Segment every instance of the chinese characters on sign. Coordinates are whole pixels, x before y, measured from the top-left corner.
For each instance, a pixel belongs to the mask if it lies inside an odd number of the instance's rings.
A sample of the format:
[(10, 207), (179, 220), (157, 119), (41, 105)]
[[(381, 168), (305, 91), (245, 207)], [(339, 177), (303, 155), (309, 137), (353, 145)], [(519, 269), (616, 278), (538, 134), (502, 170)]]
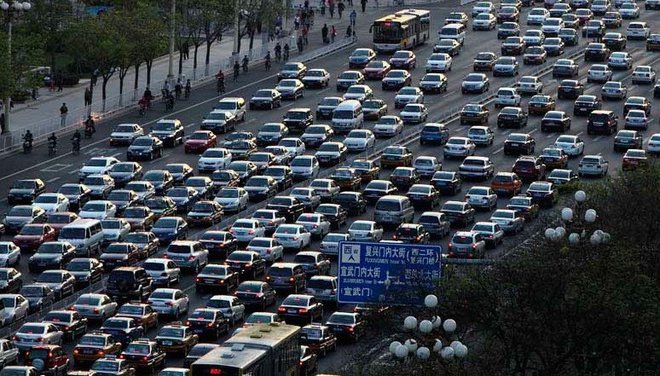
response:
[(341, 242), (340, 247), (340, 252), (338, 273), (339, 285), (338, 298), (341, 303), (419, 304), (421, 304), (425, 295), (424, 290), (431, 289), (440, 277), (440, 263), (442, 251), (440, 246), (426, 245), (350, 242)]

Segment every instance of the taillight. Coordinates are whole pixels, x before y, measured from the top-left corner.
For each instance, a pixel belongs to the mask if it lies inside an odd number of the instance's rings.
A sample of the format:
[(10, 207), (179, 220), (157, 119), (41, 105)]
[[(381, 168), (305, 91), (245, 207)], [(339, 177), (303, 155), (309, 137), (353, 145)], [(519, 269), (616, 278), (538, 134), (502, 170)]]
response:
[(266, 280), (269, 281), (271, 280), (271, 277), (270, 276), (266, 276)]
[(245, 265), (246, 268), (251, 268), (252, 267), (252, 263), (248, 263), (246, 264)]
[(191, 325), (191, 322), (190, 321), (186, 321), (186, 325), (189, 326)]
[(94, 308), (93, 311), (94, 313), (98, 313), (101, 311), (97, 308)]
[(283, 307), (278, 307), (278, 312), (286, 312), (286, 309)]
[(99, 350), (97, 353), (98, 355), (103, 356), (105, 355), (105, 352), (103, 350)]
[(168, 302), (170, 301), (166, 302), (165, 301), (165, 305), (169, 306), (173, 306), (173, 302)]
[(79, 350), (78, 349), (74, 349), (73, 352), (74, 356), (75, 355), (79, 354)]
[(300, 313), (307, 313), (307, 309), (305, 308), (301, 308), (297, 311)]
[(148, 361), (148, 357), (146, 356), (145, 355), (142, 359), (142, 361), (146, 361), (144, 362)]
[(214, 326), (214, 323), (208, 323), (207, 326), (208, 327), (210, 328)]
[(292, 284), (295, 280), (294, 277), (290, 277), (289, 280)]
[(264, 296), (264, 294), (262, 293), (258, 293), (257, 292), (256, 297), (260, 298)]
[(298, 240), (301, 238), (297, 236), (295, 236), (294, 235), (293, 240)]
[(193, 256), (189, 256), (188, 261), (194, 261), (195, 257)]
[(255, 233), (255, 231), (253, 230), (251, 230), (247, 233), (250, 235), (254, 235)]

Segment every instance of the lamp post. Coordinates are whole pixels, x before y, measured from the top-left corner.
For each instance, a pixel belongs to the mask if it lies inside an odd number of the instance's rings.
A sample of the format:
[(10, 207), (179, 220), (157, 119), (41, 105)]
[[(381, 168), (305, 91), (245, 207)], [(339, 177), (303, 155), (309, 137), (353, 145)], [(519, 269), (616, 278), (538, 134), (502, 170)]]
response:
[[(584, 203), (587, 198), (586, 193), (580, 190), (575, 193), (574, 197), (577, 204), (574, 209), (564, 207), (561, 211), (562, 225), (555, 228), (547, 228), (544, 233), (545, 238), (552, 242), (562, 242), (568, 233), (568, 242), (570, 246), (575, 246), (579, 245), (581, 241), (586, 239), (587, 231), (587, 227), (592, 227), (598, 218), (598, 213), (593, 209), (588, 209), (584, 210)], [(610, 234), (597, 228), (588, 238), (589, 243), (595, 246), (602, 244), (607, 244), (611, 239)]]
[[(7, 62), (6, 60), (7, 70), (10, 74), (12, 71), (12, 17), (22, 11), (29, 11), (32, 5), (28, 1), (24, 2), (14, 1), (11, 5), (3, 0), (0, 4), (0, 9), (6, 13), (7, 17)], [(5, 125), (3, 133), (10, 133), (10, 110), (11, 94), (9, 91), (4, 99), (4, 119)], [(8, 79), (12, 80), (14, 79), (13, 75)]]
[(170, 25), (169, 46), (168, 67), (167, 84), (171, 91), (174, 87), (174, 61), (175, 39), (175, 29), (176, 7), (176, 0), (171, 0), (171, 11), (170, 18), (171, 16)]

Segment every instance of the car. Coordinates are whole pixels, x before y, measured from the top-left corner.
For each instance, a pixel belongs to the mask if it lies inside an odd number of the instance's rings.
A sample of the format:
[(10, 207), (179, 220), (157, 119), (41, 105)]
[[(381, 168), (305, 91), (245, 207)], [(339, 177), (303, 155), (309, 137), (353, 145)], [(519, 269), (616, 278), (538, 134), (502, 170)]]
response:
[(103, 235), (103, 245), (106, 246), (113, 242), (118, 242), (123, 240), (126, 235), (130, 232), (130, 225), (125, 219), (121, 218), (107, 218), (101, 220), (101, 223)]
[(337, 91), (346, 91), (350, 86), (355, 85), (360, 85), (365, 83), (365, 78), (362, 72), (354, 70), (349, 70), (341, 73), (337, 78), (336, 87)]
[[(575, 46), (579, 44), (580, 35), (578, 34), (577, 30), (573, 28), (566, 27), (561, 29), (560, 30), (558, 36), (565, 44), (567, 46)], [(579, 23), (579, 19), (578, 17), (578, 21)]]
[(116, 302), (112, 301), (110, 297), (104, 294), (92, 293), (87, 293), (79, 296), (73, 305), (73, 309), (79, 314), (89, 320), (93, 320), (104, 321), (106, 318), (114, 316), (117, 312), (117, 308), (118, 306)]
[[(578, 8), (580, 9), (576, 9), (575, 13), (580, 23), (580, 27), (587, 23), (586, 22), (594, 18), (594, 14), (591, 9), (585, 8)], [(588, 6), (591, 5), (588, 3), (583, 5)], [(579, 1), (590, 1), (588, 0), (576, 0)]]
[(579, 28), (580, 24), (580, 20), (577, 15), (571, 12), (572, 13), (564, 13), (561, 17), (564, 23), (564, 27), (560, 30), (560, 35), (562, 30), (567, 28), (571, 29), (576, 30)]
[(372, 180), (367, 184), (362, 193), (365, 200), (370, 204), (374, 204), (379, 199), (384, 196), (398, 193), (398, 189), (392, 182), (383, 180)]
[(633, 71), (632, 76), (632, 84), (651, 84), (655, 83), (656, 79), (656, 72), (654, 68), (650, 66), (643, 65), (637, 65)]
[[(196, 308), (190, 315), (186, 321), (186, 325), (193, 329), (191, 330), (200, 337), (207, 338), (219, 339), (221, 335), (229, 332), (229, 322), (221, 311), (213, 308)], [(193, 355), (198, 351), (200, 346), (209, 346), (206, 344), (196, 344), (190, 351), (188, 356)], [(218, 345), (213, 344), (209, 351)]]
[(462, 48), (462, 44), (457, 40), (444, 38), (446, 39), (441, 39), (434, 44), (433, 49), (433, 53), (445, 53), (452, 57), (456, 56), (456, 55), (460, 54), (460, 49)]
[(510, 22), (506, 21), (498, 25), (497, 32), (497, 39), (505, 39), (510, 36), (520, 36), (520, 32), (521, 30), (517, 22)]
[(378, 179), (380, 172), (380, 167), (375, 161), (367, 159), (358, 158), (351, 161), (350, 167), (354, 169), (360, 176), (363, 183), (367, 183), (374, 179)]
[(144, 129), (140, 125), (133, 123), (121, 123), (114, 128), (111, 133), (109, 142), (110, 146), (130, 145), (133, 141), (136, 138), (144, 135)]
[(114, 242), (107, 247), (99, 258), (103, 264), (105, 271), (109, 271), (118, 266), (136, 266), (139, 259), (139, 253), (138, 248), (134, 244), (121, 242)]
[(189, 300), (188, 296), (178, 289), (166, 288), (159, 288), (154, 290), (149, 297), (148, 302), (159, 315), (166, 315), (171, 316), (177, 319), (183, 314), (189, 314)]
[(264, 237), (258, 237), (252, 239), (248, 244), (246, 248), (247, 251), (253, 251), (259, 253), (263, 259), (267, 262), (271, 263), (278, 260), (282, 260), (284, 251), (284, 247), (279, 244), (275, 239)]
[(646, 22), (635, 21), (629, 23), (626, 29), (626, 38), (630, 40), (640, 39), (645, 40), (650, 36), (650, 28)]
[(79, 181), (83, 181), (87, 176), (92, 175), (102, 174), (107, 174), (109, 170), (114, 164), (119, 163), (118, 159), (114, 157), (92, 157), (89, 161), (85, 162), (78, 172)]
[(450, 54), (444, 53), (433, 53), (427, 60), (425, 65), (425, 69), (427, 73), (444, 73), (450, 71), (451, 69), (453, 59)]
[(602, 100), (619, 99), (625, 99), (627, 96), (628, 90), (625, 84), (619, 81), (607, 81), (602, 87), (600, 92)]
[(55, 325), (48, 323), (42, 322), (40, 323), (24, 323), (17, 331), (12, 339), (13, 344), (17, 347), (19, 351), (25, 352), (32, 349), (35, 345), (45, 345), (61, 343), (63, 334)]
[(556, 168), (552, 170), (548, 175), (546, 179), (547, 181), (552, 182), (555, 186), (559, 186), (575, 182), (579, 180), (578, 176), (573, 170)]
[(497, 204), (497, 196), (494, 190), (489, 187), (483, 186), (472, 186), (468, 191), (465, 196), (465, 200), (472, 208), (476, 209), (480, 209), (489, 211), (494, 209)]
[(302, 79), (305, 88), (321, 88), (329, 86), (330, 77), (330, 73), (326, 70), (322, 68), (318, 68), (316, 69), (309, 69), (305, 75)]
[(523, 229), (525, 221), (524, 217), (515, 210), (509, 209), (499, 209), (494, 211), (490, 218), (490, 222), (495, 223), (502, 229), (505, 234), (515, 234), (519, 232)]
[(302, 327), (300, 342), (304, 346), (300, 346), (305, 350), (301, 354), (301, 359), (309, 356), (308, 351), (323, 357), (330, 351), (336, 351), (337, 345), (337, 338), (328, 326), (319, 324), (312, 324)]
[[(39, 244), (37, 252), (32, 255), (28, 261), (28, 268), (30, 272), (35, 273), (49, 269), (63, 269), (69, 262), (75, 258), (76, 254), (75, 246), (68, 242), (64, 241), (46, 241)], [(28, 225), (23, 228), (23, 231), (27, 229), (33, 228), (40, 225)], [(18, 246), (22, 246), (23, 243), (15, 240)]]
[(360, 337), (364, 335), (367, 329), (366, 327), (366, 323), (363, 319), (361, 314), (356, 312), (334, 312), (328, 319), (325, 324), (325, 325), (329, 327), (336, 336), (341, 339), (347, 339), (353, 342), (358, 342)]
[(241, 276), (254, 278), (258, 275), (265, 273), (265, 261), (258, 252), (250, 251), (235, 251), (228, 255), (224, 264), (230, 266), (231, 270), (235, 271)]
[[(286, 221), (293, 222), (305, 210), (305, 206), (302, 201), (294, 197), (290, 196), (276, 196), (267, 204), (266, 209), (272, 210), (276, 211), (278, 216), (283, 217)], [(275, 227), (271, 227), (270, 231), (274, 231)]]
[(197, 344), (199, 340), (199, 336), (195, 334), (190, 326), (179, 323), (173, 323), (162, 326), (158, 332), (155, 338), (157, 344), (161, 350), (168, 354), (175, 353), (181, 353), (185, 356), (189, 353), (190, 349)]
[(498, 172), (494, 177), (492, 181), (490, 186), (493, 191), (498, 195), (507, 195), (514, 196), (521, 192), (523, 182), (516, 173), (510, 172)]
[(446, 143), (443, 148), (443, 155), (445, 159), (456, 157), (466, 157), (475, 154), (476, 146), (469, 138), (465, 137), (450, 137)]
[(563, 111), (548, 111), (544, 116), (541, 121), (541, 132), (548, 132), (552, 130), (557, 130), (560, 132), (564, 132), (570, 129), (571, 125), (571, 118)]
[(467, 225), (467, 224), (475, 221), (475, 209), (470, 206), (467, 202), (454, 201), (450, 200), (445, 202), (439, 211), (446, 216), (448, 221), (453, 225)]
[(530, 29), (525, 32), (522, 37), (524, 42), (525, 42), (526, 46), (539, 46), (543, 44), (545, 39), (545, 36), (541, 30), (534, 29)]
[(488, 122), (489, 111), (487, 107), (482, 104), (469, 103), (464, 105), (460, 113), (460, 121), (461, 125), (470, 124), (487, 124)]
[(83, 334), (73, 349), (73, 358), (76, 366), (82, 366), (93, 363), (98, 359), (102, 359), (106, 356), (116, 356), (120, 354), (122, 347), (121, 343), (117, 342), (110, 334), (106, 334), (99, 331), (90, 331), (90, 332)]
[[(497, 17), (492, 14), (488, 13), (482, 13), (477, 15), (477, 16), (473, 18), (472, 30), (486, 30), (486, 31), (495, 29), (497, 22)], [(516, 20), (515, 15), (510, 14), (509, 16)], [(498, 13), (498, 17), (501, 15)], [(511, 9), (510, 7), (507, 9)], [(512, 12), (514, 8), (513, 7)]]
[(639, 167), (644, 166), (648, 163), (648, 158), (645, 150), (641, 149), (628, 149), (624, 155), (622, 159), (622, 170), (633, 170)]
[(626, 47), (626, 40), (624, 36), (620, 33), (614, 32), (607, 32), (601, 40), (611, 51), (623, 51)]
[(192, 187), (184, 186), (179, 187), (173, 187), (167, 190), (166, 197), (170, 198), (176, 205), (177, 212), (188, 212), (192, 207), (194, 203), (201, 199), (199, 193)]
[[(544, 148), (538, 159), (545, 165), (547, 170), (551, 170), (557, 168), (563, 169), (568, 167), (568, 163), (569, 155), (565, 152), (563, 148), (554, 145), (549, 147)], [(579, 144), (569, 142), (567, 145), (575, 145), (578, 148)], [(567, 138), (563, 138), (567, 140)], [(570, 150), (570, 146), (568, 147)]]
[(44, 270), (35, 280), (36, 283), (42, 283), (48, 285), (53, 291), (56, 299), (62, 299), (65, 297), (73, 294), (75, 290), (75, 279), (68, 271), (56, 269), (58, 270)]
[(68, 183), (63, 185), (58, 189), (57, 193), (63, 194), (67, 198), (69, 202), (69, 210), (77, 210), (87, 202), (91, 199), (92, 190), (84, 184), (76, 183)]
[(551, 17), (546, 18), (543, 22), (541, 29), (542, 33), (546, 38), (550, 37), (554, 37), (558, 35), (560, 29), (566, 26), (565, 25), (562, 18), (557, 17), (557, 14), (551, 14)]
[(16, 323), (26, 319), (28, 315), (29, 309), (29, 303), (26, 298), (19, 294), (0, 294), (0, 299), (4, 307), (4, 315), (2, 318), (4, 325), (8, 325)]
[(528, 14), (527, 19), (526, 21), (527, 25), (542, 25), (546, 18), (547, 18), (551, 15), (550, 14), (548, 10), (544, 8), (533, 8)]
[(613, 72), (608, 65), (602, 64), (594, 64), (589, 68), (587, 75), (587, 82), (606, 82), (612, 80)]
[(351, 85), (347, 88), (345, 93), (342, 97), (343, 101), (350, 100), (356, 100), (361, 103), (368, 99), (370, 99), (374, 97), (373, 91), (368, 85), (359, 84), (355, 85)]
[(574, 103), (573, 115), (578, 116), (589, 115), (593, 112), (602, 109), (602, 104), (598, 97), (594, 95), (580, 95)]
[(281, 79), (274, 89), (281, 93), (282, 99), (287, 99), (296, 100), (304, 96), (304, 91), (305, 87), (303, 83), (300, 79), (293, 78), (291, 79)]
[[(558, 59), (553, 66), (552, 74), (553, 78), (566, 77), (573, 77), (578, 75), (578, 66), (573, 59)], [(563, 95), (558, 95), (560, 99), (566, 96), (566, 95), (571, 96), (574, 89), (576, 85), (570, 86), (575, 80), (565, 80), (561, 82), (566, 84), (562, 89), (562, 85), (558, 88), (558, 92)]]
[(646, 41), (646, 51), (657, 51), (660, 47), (660, 34), (655, 33), (650, 35), (649, 36)]
[(504, 142), (503, 150), (505, 155), (514, 154), (521, 154), (530, 155), (534, 153), (535, 144), (536, 144), (535, 140), (530, 134), (520, 133), (510, 133)]
[(118, 309), (116, 317), (125, 317), (134, 319), (138, 325), (142, 325), (147, 330), (158, 326), (158, 314), (151, 305), (138, 302), (132, 302), (130, 303), (125, 303)]
[(277, 191), (278, 185), (274, 178), (267, 176), (252, 176), (246, 181), (244, 188), (248, 195), (250, 201), (256, 202), (260, 201), (265, 200), (276, 195)]
[(47, 375), (51, 375), (66, 374), (70, 364), (70, 361), (67, 354), (61, 346), (56, 344), (41, 344), (32, 347), (25, 357), (25, 365), (34, 367), (40, 374)]
[(464, 79), (461, 84), (461, 90), (462, 94), (479, 93), (483, 93), (488, 91), (490, 85), (488, 77), (482, 73), (469, 73)]
[[(312, 236), (318, 238), (323, 238), (326, 234), (330, 232), (331, 225), (329, 220), (325, 218), (324, 214), (314, 213), (303, 213), (296, 220), (295, 224), (301, 226)], [(276, 229), (275, 234), (280, 235)]]
[(439, 93), (447, 91), (447, 78), (444, 74), (440, 73), (426, 73), (420, 81), (419, 86), (423, 94), (424, 93)]
[(70, 272), (75, 277), (76, 287), (89, 286), (97, 282), (101, 281), (103, 272), (103, 264), (95, 258), (87, 257), (89, 258), (76, 258), (72, 259), (66, 263), (66, 270)]
[(376, 54), (374, 50), (369, 48), (356, 48), (349, 56), (349, 69), (358, 68), (365, 68), (372, 61), (376, 58)]
[(526, 44), (522, 37), (518, 36), (508, 36), (504, 41), (501, 46), (501, 52), (502, 56), (516, 56), (522, 54), (525, 49)]
[(448, 257), (453, 258), (482, 258), (485, 252), (486, 244), (481, 234), (473, 231), (457, 231), (453, 236), (448, 246)]
[(589, 43), (585, 51), (585, 55), (584, 56), (585, 62), (593, 62), (591, 61), (600, 62), (606, 62), (610, 55), (612, 51), (603, 43), (597, 43), (593, 42)]
[(302, 155), (296, 157), (291, 161), (290, 166), (292, 172), (292, 176), (295, 181), (300, 181), (316, 177), (318, 174), (320, 169), (320, 165), (317, 158), (312, 155)]
[(624, 109), (623, 111), (625, 116), (629, 111), (634, 109), (643, 111), (647, 116), (651, 116), (651, 107), (652, 107), (651, 103), (647, 98), (639, 96), (632, 96), (628, 98), (624, 104)]
[(614, 139), (614, 151), (626, 150), (631, 149), (642, 149), (643, 138), (641, 134), (634, 130), (619, 130)]
[(156, 220), (160, 219), (161, 217), (172, 216), (176, 215), (177, 210), (175, 202), (171, 198), (167, 197), (160, 196), (151, 198), (145, 201), (145, 206), (149, 208), (156, 216)]
[(534, 64), (545, 64), (548, 54), (543, 46), (530, 46), (526, 48), (526, 49), (523, 55), (523, 64), (527, 65)]
[(608, 65), (611, 69), (628, 70), (632, 68), (632, 59), (627, 52), (612, 52), (608, 59)]
[(381, 168), (389, 168), (402, 166), (407, 167), (411, 166), (412, 162), (413, 154), (407, 147), (399, 145), (392, 145), (394, 146), (389, 146), (384, 149), (381, 156)]
[(308, 70), (304, 63), (298, 62), (286, 62), (282, 67), (280, 71), (277, 75), (278, 80), (285, 79), (290, 79), (292, 78), (299, 79), (303, 78)]
[[(263, 311), (265, 311), (267, 307), (276, 303), (277, 299), (275, 291), (267, 282), (250, 280), (241, 282), (234, 294), (246, 307), (259, 307)], [(245, 320), (245, 324), (253, 323), (254, 321), (249, 318)], [(278, 314), (271, 314), (276, 316)]]
[(381, 85), (383, 90), (397, 90), (412, 83), (412, 79), (411, 75), (408, 71), (399, 69), (392, 69), (383, 77), (381, 81)]
[(499, 244), (503, 243), (504, 232), (499, 224), (491, 221), (481, 221), (474, 224), (470, 232), (479, 234), (485, 242), (487, 248), (495, 248)]
[(34, 224), (39, 224), (45, 222), (47, 218), (46, 213), (42, 208), (28, 205), (16, 205), (11, 208), (4, 218), (3, 223), (6, 233), (18, 233), (25, 225)]
[(607, 160), (603, 156), (597, 155), (585, 155), (582, 159), (578, 165), (578, 177), (589, 176), (598, 176), (603, 177), (607, 175), (609, 164)]
[(432, 144), (437, 144), (444, 145), (449, 138), (449, 132), (447, 128), (444, 124), (438, 123), (426, 123), (422, 128), (420, 134), (420, 144), (423, 145), (427, 143)]
[(531, 200), (533, 198), (523, 195), (519, 195), (511, 198), (508, 204), (507, 203), (506, 209), (514, 210), (518, 215), (522, 216), (525, 220), (529, 220), (538, 216), (539, 210), (539, 205)]
[(584, 85), (580, 81), (576, 80), (562, 80), (558, 87), (558, 91), (557, 95), (558, 99), (575, 99), (579, 96), (584, 94)]
[(338, 204), (328, 203), (319, 205), (316, 209), (314, 213), (323, 215), (330, 223), (331, 229), (337, 229), (346, 222), (348, 214), (347, 210)]
[(362, 214), (366, 211), (367, 202), (362, 193), (358, 192), (346, 191), (338, 194), (335, 199), (335, 204), (339, 205), (346, 210), (348, 215), (354, 216)]
[(107, 200), (114, 204), (117, 210), (117, 214), (122, 214), (124, 210), (128, 207), (133, 206), (138, 204), (138, 200), (139, 198), (136, 192), (128, 189), (115, 189), (107, 196)]
[[(528, 102), (528, 111), (530, 115), (545, 115), (549, 111), (553, 111), (556, 107), (556, 100), (549, 95), (539, 94), (536, 95), (532, 96)], [(499, 115), (498, 120), (499, 122)]]
[(480, 1), (475, 4), (472, 8), (472, 16), (473, 18), (477, 16), (478, 14), (483, 13), (492, 13), (495, 9), (493, 4), (492, 2), (484, 1)]
[(517, 174), (522, 180), (526, 182), (539, 180), (543, 180), (546, 174), (546, 167), (540, 159), (532, 156), (522, 156), (517, 159), (512, 167), (512, 172)]
[[(45, 244), (56, 240), (57, 235), (54, 229), (50, 225), (41, 223), (39, 224), (33, 223), (24, 225), (18, 233), (18, 234), (14, 236), (13, 242), (23, 251), (32, 251), (41, 247)], [(36, 259), (41, 259), (40, 261), (44, 263), (49, 262), (56, 258), (56, 256), (43, 256), (48, 252), (42, 251)], [(75, 253), (75, 248), (67, 242), (68, 249), (72, 249)], [(34, 262), (29, 262), (30, 266), (32, 266)]]
[[(271, 110), (276, 107), (281, 107), (281, 101), (282, 97), (280, 92), (275, 89), (258, 89), (252, 97), (249, 102), (249, 110), (265, 109), (269, 109)], [(229, 119), (233, 120), (233, 114), (226, 112), (222, 112), (219, 110), (214, 110), (229, 115)], [(227, 131), (225, 128), (225, 132)]]
[[(200, 125), (200, 130), (211, 131), (214, 133), (226, 133), (235, 130), (236, 124), (238, 121), (235, 116), (234, 112), (219, 109), (215, 109), (204, 116)], [(260, 108), (263, 106), (273, 106), (280, 102), (281, 95), (275, 90), (266, 89), (267, 93), (261, 90), (260, 89), (250, 101), (250, 108), (253, 109)]]
[(153, 280), (142, 267), (118, 267), (111, 271), (106, 284), (106, 293), (112, 298), (117, 301), (133, 299), (137, 299), (146, 301), (148, 296), (153, 289)]
[(32, 205), (41, 207), (46, 213), (59, 212), (67, 212), (69, 209), (69, 199), (64, 195), (60, 193), (42, 193), (36, 197), (33, 201)]
[(623, 22), (623, 18), (621, 14), (618, 10), (614, 11), (609, 11), (604, 14), (601, 19), (603, 23), (604, 23), (606, 28), (611, 29), (613, 29), (621, 27)]
[(531, 183), (526, 191), (526, 195), (532, 198), (532, 202), (537, 203), (541, 206), (548, 207), (552, 207), (558, 199), (558, 194), (556, 186), (552, 183), (547, 181), (537, 181)]
[(639, 129), (644, 130), (648, 129), (650, 123), (650, 119), (647, 115), (644, 110), (629, 110), (625, 117), (625, 129)]
[(336, 184), (340, 189), (340, 191), (354, 191), (358, 190), (361, 185), (361, 178), (357, 171), (353, 168), (349, 167), (341, 167), (336, 169), (332, 175), (330, 175), (330, 179), (334, 180)]
[(323, 253), (315, 251), (303, 251), (297, 253), (293, 259), (293, 263), (301, 265), (307, 278), (314, 276), (330, 275), (331, 263), (327, 257)]
[(317, 147), (325, 142), (330, 140), (335, 134), (334, 130), (330, 126), (323, 124), (315, 124), (307, 127), (304, 132), (300, 138), (305, 144), (306, 147), (311, 148)]
[(389, 179), (398, 189), (402, 191), (407, 189), (414, 184), (419, 183), (420, 177), (417, 173), (416, 169), (412, 167), (396, 167), (390, 175)]
[(603, 20), (592, 20), (587, 21), (582, 29), (582, 37), (587, 38), (597, 38), (601, 37), (605, 34), (607, 26), (605, 24)]
[(378, 241), (382, 240), (383, 236), (383, 229), (382, 225), (375, 223), (377, 222), (366, 220), (357, 220), (352, 222), (348, 229), (349, 239), (353, 241)]
[[(518, 22), (520, 17), (520, 13), (518, 8), (514, 6), (501, 6), (497, 13), (497, 23), (502, 23), (506, 21), (514, 22)], [(473, 24), (477, 22), (477, 18), (474, 18)]]
[(652, 0), (650, 1), (646, 1), (645, 4), (645, 10), (649, 10), (653, 9), (656, 10), (660, 8), (660, 4), (658, 1)]
[(277, 311), (278, 315), (288, 324), (297, 323), (312, 323), (315, 319), (320, 320), (323, 318), (323, 304), (317, 301), (315, 297), (309, 295), (295, 294), (291, 294), (283, 300)]
[(417, 60), (416, 55), (412, 51), (404, 50), (399, 50), (394, 52), (389, 61), (390, 66), (396, 69), (405, 69), (410, 70), (415, 68)]
[(405, 124), (416, 124), (424, 122), (427, 120), (429, 113), (427, 108), (424, 104), (414, 103), (409, 103), (401, 110), (400, 115)]
[(419, 224), (407, 223), (401, 223), (397, 228), (392, 238), (397, 241), (402, 241), (406, 243), (417, 244), (427, 244), (430, 240), (430, 233), (425, 229), (423, 225)]
[(487, 157), (473, 156), (467, 156), (463, 161), (459, 167), (459, 173), (462, 178), (465, 179), (473, 178), (485, 180), (491, 178), (494, 174), (494, 165), (492, 161)]
[(206, 307), (218, 310), (224, 315), (231, 325), (234, 325), (238, 322), (245, 320), (245, 305), (236, 296), (228, 295), (213, 295), (206, 304)]
[(510, 87), (500, 87), (495, 95), (494, 102), (496, 109), (507, 106), (513, 106), (515, 107), (520, 106), (521, 98), (516, 88)]
[(168, 147), (174, 147), (178, 143), (183, 143), (185, 129), (182, 122), (177, 119), (160, 119), (153, 126), (150, 135), (151, 135), (159, 139), (163, 142), (163, 146)]
[(14, 267), (18, 265), (20, 261), (21, 257), (21, 251), (20, 247), (13, 242), (7, 241), (2, 241), (0, 244), (0, 267)]
[[(144, 370), (154, 375), (156, 369), (164, 367), (166, 354), (159, 347), (155, 341), (147, 339), (132, 340), (118, 358), (124, 361), (129, 365), (140, 371)], [(102, 372), (108, 367), (101, 367), (98, 372)], [(92, 366), (93, 369), (97, 369), (96, 364)], [(119, 365), (119, 369), (121, 370), (121, 365)], [(97, 360), (99, 363), (101, 360)]]
[(542, 80), (535, 76), (523, 76), (516, 85), (516, 89), (518, 93), (523, 94), (538, 94), (542, 93), (544, 86)]
[(413, 166), (417, 174), (421, 177), (426, 177), (430, 178), (434, 175), (436, 171), (440, 171), (442, 169), (442, 165), (440, 161), (436, 157), (428, 156), (419, 156), (413, 161)]
[(341, 142), (326, 141), (320, 145), (314, 155), (318, 161), (319, 165), (323, 167), (333, 166), (346, 160), (348, 151), (347, 147)]

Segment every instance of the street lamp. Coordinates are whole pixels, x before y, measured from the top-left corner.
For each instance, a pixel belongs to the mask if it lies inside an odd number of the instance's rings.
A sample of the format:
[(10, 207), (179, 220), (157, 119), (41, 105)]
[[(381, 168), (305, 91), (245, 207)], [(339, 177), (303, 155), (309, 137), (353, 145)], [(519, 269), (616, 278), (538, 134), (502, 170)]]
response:
[[(28, 1), (24, 2), (14, 1), (11, 5), (5, 1), (1, 1), (0, 4), (0, 9), (6, 13), (7, 17), (7, 71), (12, 73), (12, 17), (22, 11), (29, 11), (32, 5)], [(10, 133), (10, 110), (11, 94), (8, 90), (6, 97), (4, 99), (4, 119), (5, 125), (3, 133)], [(14, 77), (10, 77), (10, 79), (14, 79)]]

